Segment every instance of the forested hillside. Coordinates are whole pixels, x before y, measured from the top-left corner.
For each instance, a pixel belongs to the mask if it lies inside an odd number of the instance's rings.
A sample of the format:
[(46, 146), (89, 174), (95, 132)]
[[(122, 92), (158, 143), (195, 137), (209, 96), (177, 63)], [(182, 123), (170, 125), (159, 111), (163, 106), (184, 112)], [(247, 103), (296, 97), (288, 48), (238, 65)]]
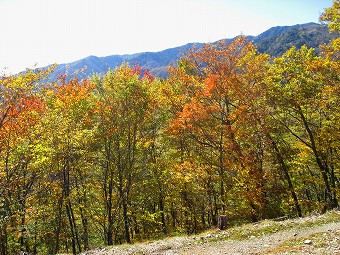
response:
[[(0, 255), (16, 254), (21, 250), (34, 254), (79, 253), (92, 247), (132, 242), (182, 233), (191, 234), (216, 226), (219, 215), (227, 215), (230, 224), (285, 216), (294, 217), (316, 212), (324, 212), (339, 206), (340, 184), (339, 156), (340, 122), (340, 37), (320, 48), (320, 55), (306, 45), (299, 48), (292, 47), (277, 58), (261, 52), (246, 38), (241, 36), (230, 42), (222, 41), (190, 50), (170, 71), (168, 79), (158, 79), (141, 68), (125, 64), (100, 76), (95, 76), (84, 80), (63, 76), (50, 82), (44, 82), (53, 69), (27, 71), (18, 75), (1, 77), (0, 134)], [(340, 1), (338, 0), (320, 17), (329, 24), (331, 30), (340, 31), (339, 13)]]
[(255, 45), (261, 53), (265, 53), (269, 54), (274, 57), (280, 56), (289, 49), (294, 46), (299, 48), (305, 45), (310, 48), (315, 48), (317, 53), (320, 53), (319, 49), (319, 45), (327, 44), (333, 39), (337, 38), (339, 33), (329, 33), (326, 25), (322, 25), (313, 23), (307, 23), (309, 24), (304, 24), (292, 26), (278, 27), (274, 27), (257, 36), (253, 40)]

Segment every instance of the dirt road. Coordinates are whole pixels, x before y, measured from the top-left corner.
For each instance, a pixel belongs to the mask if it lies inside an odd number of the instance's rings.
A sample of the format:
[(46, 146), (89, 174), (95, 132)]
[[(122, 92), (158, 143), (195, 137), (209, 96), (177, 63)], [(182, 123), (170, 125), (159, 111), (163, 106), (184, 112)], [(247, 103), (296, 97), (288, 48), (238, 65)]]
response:
[[(239, 241), (233, 240), (229, 240), (213, 242), (188, 248), (186, 247), (179, 251), (177, 254), (189, 255), (194, 254), (214, 255), (221, 254), (290, 254), (340, 254), (340, 222), (336, 223), (330, 223), (319, 226), (310, 227), (303, 229), (295, 228), (283, 231), (279, 231), (273, 234), (265, 235), (258, 237), (251, 236), (244, 240)], [(321, 247), (319, 238), (320, 239), (325, 242), (326, 236), (328, 240), (324, 247)], [(168, 253), (172, 255), (177, 253)]]
[(147, 255), (211, 255), (228, 254), (232, 255), (267, 254), (309, 254), (340, 255), (340, 211), (334, 211), (328, 214), (295, 219), (286, 220), (281, 222), (269, 221), (265, 221), (255, 224), (249, 224), (242, 226), (232, 228), (225, 231), (213, 230), (204, 234), (195, 236), (170, 238), (163, 240), (138, 244), (108, 247), (94, 250), (83, 253), (85, 255), (126, 255), (130, 254)]

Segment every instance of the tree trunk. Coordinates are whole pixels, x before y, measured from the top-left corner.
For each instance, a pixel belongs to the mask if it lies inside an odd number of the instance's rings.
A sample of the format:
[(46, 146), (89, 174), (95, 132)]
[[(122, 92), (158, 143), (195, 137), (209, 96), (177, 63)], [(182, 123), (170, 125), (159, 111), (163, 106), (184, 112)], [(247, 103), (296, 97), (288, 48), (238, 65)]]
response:
[(81, 246), (81, 244), (79, 238), (78, 230), (72, 207), (71, 203), (69, 200), (69, 205), (71, 216), (73, 226), (75, 237), (76, 243), (78, 247), (78, 251), (80, 252), (82, 251)]
[(302, 213), (301, 209), (296, 193), (289, 174), (288, 167), (285, 162), (283, 157), (278, 148), (277, 145), (271, 136), (268, 133), (268, 138), (269, 138), (274, 149), (276, 153), (277, 158), (280, 164), (281, 168), (284, 173), (287, 183), (288, 181), (288, 186), (292, 197), (294, 202), (295, 209), (299, 217), (302, 217)]
[(325, 199), (328, 205), (329, 209), (332, 209), (337, 207), (338, 202), (336, 197), (332, 192), (332, 191), (331, 187), (329, 183), (328, 172), (329, 172), (326, 165), (322, 162), (321, 156), (317, 148), (313, 133), (309, 126), (309, 125), (302, 111), (301, 107), (298, 107), (298, 111), (301, 118), (303, 122), (305, 128), (308, 134), (310, 142), (311, 142), (311, 148), (314, 154), (315, 159), (320, 170), (324, 181), (325, 187), (325, 195), (326, 195)]
[(124, 226), (125, 232), (125, 238), (126, 242), (130, 244), (131, 242), (129, 229), (128, 212), (128, 207), (126, 199), (125, 200), (124, 195), (122, 199), (123, 211)]
[(7, 235), (6, 224), (4, 224), (0, 226), (0, 254), (7, 255), (8, 255), (8, 248)]
[(105, 204), (104, 204), (106, 212), (107, 227), (106, 229), (104, 224), (104, 231), (107, 245), (113, 245), (113, 233), (114, 221), (112, 209), (113, 203), (113, 192), (114, 182), (113, 178), (114, 172), (111, 168), (110, 166), (111, 160), (111, 140), (105, 140), (105, 153), (106, 161), (104, 173), (104, 182), (103, 187), (105, 202)]
[(73, 255), (76, 255), (77, 254), (76, 247), (75, 235), (74, 231), (73, 226), (69, 204), (67, 204), (66, 207), (66, 211), (69, 221), (69, 223), (71, 234), (72, 247), (72, 251)]
[(62, 213), (63, 207), (64, 192), (63, 193), (58, 201), (58, 212), (56, 221), (57, 223), (57, 228), (55, 232), (55, 239), (56, 237), (55, 243), (55, 247), (54, 252), (56, 255), (59, 251), (59, 247), (61, 228)]
[(225, 215), (220, 215), (218, 219), (218, 228), (221, 230), (223, 230), (227, 228), (227, 216)]
[(164, 206), (164, 202), (162, 197), (160, 195), (159, 200), (159, 207), (161, 215), (162, 231), (165, 234), (167, 234), (166, 225), (165, 219)]
[(88, 227), (88, 223), (87, 219), (84, 214), (83, 210), (80, 207), (81, 218), (84, 234), (83, 232), (83, 236), (84, 250), (88, 250), (89, 248), (89, 242)]

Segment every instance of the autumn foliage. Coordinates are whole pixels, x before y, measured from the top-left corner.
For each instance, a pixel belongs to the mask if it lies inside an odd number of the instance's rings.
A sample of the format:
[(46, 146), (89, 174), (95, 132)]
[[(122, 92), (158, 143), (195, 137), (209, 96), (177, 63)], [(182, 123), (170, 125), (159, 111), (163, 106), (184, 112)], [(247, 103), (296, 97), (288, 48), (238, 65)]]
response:
[[(36, 254), (78, 253), (96, 246), (127, 243), (179, 233), (195, 233), (216, 226), (219, 215), (227, 215), (230, 224), (283, 216), (294, 217), (329, 210), (339, 206), (340, 186), (340, 128), (340, 91), (339, 38), (322, 47), (319, 55), (305, 46), (290, 49), (277, 59), (258, 52), (255, 46), (241, 35), (231, 43), (222, 41), (190, 50), (176, 65), (169, 68), (170, 76), (165, 80), (160, 80), (136, 67), (125, 64), (115, 70), (83, 80), (63, 76), (52, 82), (45, 82), (50, 70), (28, 71), (15, 76), (2, 76), (0, 83), (0, 255), (17, 254), (20, 250)], [(321, 20), (328, 22), (331, 29), (339, 31), (339, 1), (334, 1), (334, 5), (321, 16)]]

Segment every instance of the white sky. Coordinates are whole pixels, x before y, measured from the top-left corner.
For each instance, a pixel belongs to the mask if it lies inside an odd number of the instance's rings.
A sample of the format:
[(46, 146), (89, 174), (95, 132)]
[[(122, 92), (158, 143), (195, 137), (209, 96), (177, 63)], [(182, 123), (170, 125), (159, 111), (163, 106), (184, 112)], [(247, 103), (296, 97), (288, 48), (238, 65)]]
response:
[(54, 63), (68, 63), (91, 55), (102, 56), (117, 54), (128, 54), (147, 51), (158, 51), (192, 42), (210, 42), (225, 38), (231, 38), (239, 34), (250, 35), (258, 35), (273, 26), (298, 24), (317, 21), (324, 9), (332, 6), (332, 0), (0, 0), (0, 72), (15, 73), (31, 67), (35, 64), (39, 67)]

